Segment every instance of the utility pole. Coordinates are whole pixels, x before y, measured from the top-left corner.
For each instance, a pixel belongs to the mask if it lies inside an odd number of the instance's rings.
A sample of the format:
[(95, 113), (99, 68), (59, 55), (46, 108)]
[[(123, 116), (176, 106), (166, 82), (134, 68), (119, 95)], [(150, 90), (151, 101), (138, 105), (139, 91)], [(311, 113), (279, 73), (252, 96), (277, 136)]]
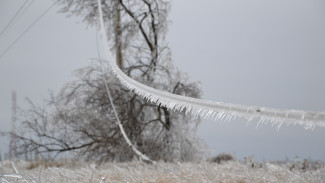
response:
[(122, 34), (121, 25), (121, 9), (119, 1), (116, 1), (114, 5), (115, 6), (114, 8), (116, 12), (115, 11), (114, 20), (114, 32), (115, 40), (116, 58), (116, 62), (119, 68), (122, 69), (123, 67), (122, 47), (122, 42), (121, 38)]
[(17, 141), (16, 137), (11, 133), (15, 133), (16, 131), (16, 120), (17, 106), (17, 102), (16, 91), (13, 90), (11, 94), (12, 98), (12, 109), (11, 123), (12, 127), (11, 131), (9, 147), (9, 159), (11, 160), (17, 158), (16, 143)]

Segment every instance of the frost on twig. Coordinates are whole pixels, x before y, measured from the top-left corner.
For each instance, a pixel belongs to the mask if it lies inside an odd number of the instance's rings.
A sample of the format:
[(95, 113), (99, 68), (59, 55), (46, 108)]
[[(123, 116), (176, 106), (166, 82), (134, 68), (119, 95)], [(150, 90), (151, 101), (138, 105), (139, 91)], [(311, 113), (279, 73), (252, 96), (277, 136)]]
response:
[[(0, 177), (1, 183), (18, 182), (37, 183), (37, 181), (32, 178), (28, 176), (24, 176), (24, 175), (20, 173), (17, 167), (13, 161), (10, 161), (11, 166), (14, 173), (10, 173), (2, 174), (2, 172), (0, 172)], [(1, 164), (1, 169), (2, 167), (2, 162)]]

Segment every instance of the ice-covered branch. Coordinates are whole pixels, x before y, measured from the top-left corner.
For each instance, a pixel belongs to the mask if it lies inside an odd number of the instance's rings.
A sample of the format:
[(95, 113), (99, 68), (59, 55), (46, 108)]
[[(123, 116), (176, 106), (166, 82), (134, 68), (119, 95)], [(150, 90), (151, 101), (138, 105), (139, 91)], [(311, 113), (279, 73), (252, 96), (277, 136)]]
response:
[[(318, 127), (325, 127), (325, 112), (317, 112), (297, 110), (288, 110), (268, 108), (227, 103), (210, 101), (173, 94), (150, 87), (136, 81), (124, 74), (116, 64), (110, 52), (108, 41), (104, 27), (103, 17), (100, 10), (100, 18), (102, 39), (110, 67), (119, 79), (127, 88), (151, 102), (152, 102), (159, 106), (164, 106), (172, 110), (182, 111), (207, 118), (226, 120), (230, 120), (239, 117), (244, 118), (249, 121), (256, 119), (259, 120), (258, 125), (269, 122), (275, 125), (279, 128), (284, 124), (302, 125), (307, 129)], [(100, 8), (100, 1), (98, 1)]]

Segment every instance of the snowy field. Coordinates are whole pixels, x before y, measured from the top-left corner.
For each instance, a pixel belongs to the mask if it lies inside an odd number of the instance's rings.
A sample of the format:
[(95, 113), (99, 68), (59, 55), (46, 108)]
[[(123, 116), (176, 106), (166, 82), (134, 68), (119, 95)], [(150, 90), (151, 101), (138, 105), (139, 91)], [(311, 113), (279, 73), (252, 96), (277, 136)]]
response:
[(207, 162), (199, 163), (168, 163), (160, 162), (155, 165), (151, 165), (136, 161), (125, 163), (107, 163), (100, 165), (96, 165), (93, 163), (83, 163), (63, 161), (42, 163), (38, 162), (24, 162), (20, 161), (13, 163), (9, 161), (5, 161), (1, 163), (0, 176), (1, 182), (91, 182), (95, 183), (100, 182), (156, 182), (160, 183), (183, 182), (232, 182), (236, 183), (265, 182), (271, 182), (320, 183), (325, 183), (325, 171), (323, 163), (315, 163), (311, 164), (307, 162), (283, 163), (267, 163), (259, 164), (245, 163), (236, 161), (224, 162), (220, 164)]

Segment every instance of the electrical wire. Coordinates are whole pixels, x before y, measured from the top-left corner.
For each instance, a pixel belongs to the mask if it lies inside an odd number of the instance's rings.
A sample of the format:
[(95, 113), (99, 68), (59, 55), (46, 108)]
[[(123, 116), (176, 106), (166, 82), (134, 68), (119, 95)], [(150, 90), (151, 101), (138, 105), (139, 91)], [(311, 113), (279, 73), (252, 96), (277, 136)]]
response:
[(0, 58), (1, 59), (6, 53), (7, 52), (23, 37), (40, 19), (55, 5), (54, 3), (48, 7), (36, 20), (35, 18), (35, 21), (27, 27), (21, 35), (20, 33), (20, 36), (11, 43), (10, 46), (9, 46), (1, 53)]
[[(107, 84), (109, 83), (104, 75), (103, 81), (104, 79), (105, 86), (108, 96), (109, 100), (116, 118), (119, 128), (123, 136), (123, 137), (129, 146), (131, 147), (135, 154), (136, 154), (142, 159), (153, 164), (156, 164), (156, 162), (152, 160), (144, 154), (137, 149), (131, 142), (127, 135), (119, 118), (114, 103), (113, 104), (113, 99), (110, 92)], [(98, 8), (100, 25), (101, 29), (100, 28), (102, 35), (102, 39), (108, 40), (105, 32), (104, 29), (104, 23), (102, 13), (102, 7), (100, 1), (101, 0), (98, 0)], [(107, 44), (104, 44), (104, 46), (106, 50), (106, 52), (105, 52), (107, 56), (110, 60), (110, 62), (113, 62), (113, 58), (111, 55)], [(106, 69), (104, 72), (104, 70), (105, 68), (102, 62), (102, 60), (99, 60), (102, 66), (101, 67), (103, 73), (107, 73)], [(99, 54), (99, 50), (98, 48), (98, 52)]]
[(25, 1), (15, 14), (7, 24), (0, 34), (0, 39), (2, 36), (14, 21), (16, 18), (21, 12), (29, 0), (25, 0)]
[[(129, 77), (113, 62), (113, 58), (108, 46), (107, 36), (104, 29), (102, 13), (100, 13), (101, 28), (102, 34), (102, 38), (105, 48), (105, 52), (108, 58), (108, 62), (112, 70), (116, 75), (122, 84), (123, 84), (132, 91), (147, 100), (159, 106), (164, 106), (170, 110), (181, 111), (185, 111), (185, 114), (190, 113), (194, 115), (217, 120), (231, 120), (237, 117), (241, 117), (245, 119), (249, 122), (255, 119), (258, 120), (257, 126), (268, 123), (270, 123), (279, 130), (282, 125), (301, 125), (305, 127), (305, 129), (313, 129), (316, 127), (325, 127), (325, 111), (317, 112), (319, 111), (308, 111), (288, 109), (283, 109), (269, 108), (257, 106), (251, 106), (245, 105), (211, 101), (173, 94), (171, 93), (153, 88), (139, 82)], [(98, 0), (98, 3), (100, 7), (100, 1)]]
[(33, 3), (35, 0), (34, 0), (30, 1), (30, 2), (26, 7), (18, 16), (16, 20), (17, 22), (21, 16), (26, 12)]

